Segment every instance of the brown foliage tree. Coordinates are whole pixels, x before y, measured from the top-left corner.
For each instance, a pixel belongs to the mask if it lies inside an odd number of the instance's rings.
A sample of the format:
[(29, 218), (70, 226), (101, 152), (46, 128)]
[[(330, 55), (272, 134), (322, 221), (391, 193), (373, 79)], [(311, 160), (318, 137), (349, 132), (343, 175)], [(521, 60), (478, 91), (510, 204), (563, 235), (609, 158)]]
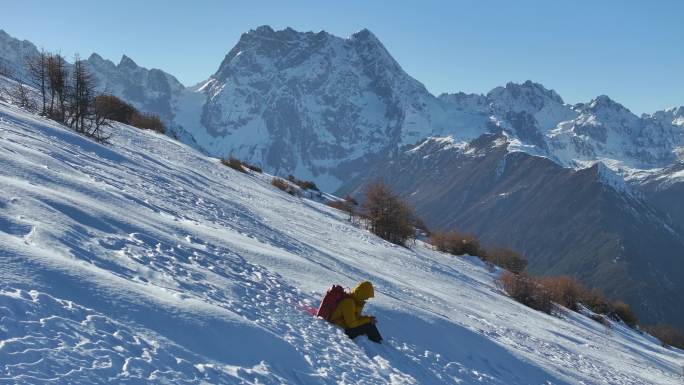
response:
[(525, 257), (519, 253), (507, 248), (494, 248), (496, 249), (491, 249), (484, 252), (484, 259), (502, 268), (510, 271), (514, 273), (522, 273), (526, 268), (528, 263)]
[(453, 230), (446, 232), (434, 232), (428, 241), (440, 251), (449, 253), (455, 255), (461, 255), (466, 254), (474, 256), (484, 257), (485, 253), (482, 248), (478, 240), (471, 234), (466, 234), (455, 230)]
[(630, 327), (633, 328), (638, 324), (638, 318), (629, 305), (621, 301), (617, 301), (612, 304), (612, 309), (609, 314), (612, 318), (616, 317)]
[(243, 161), (242, 160), (242, 165), (247, 168), (257, 173), (262, 173), (263, 171), (261, 167), (257, 165), (248, 163)]
[(221, 159), (221, 163), (233, 169), (242, 173), (247, 173), (247, 171), (243, 166), (242, 162), (238, 159), (232, 156), (228, 158)]
[(396, 244), (402, 245), (415, 234), (415, 215), (412, 208), (405, 202), (392, 192), (381, 182), (375, 182), (366, 187), (365, 192), (365, 200), (362, 207), (364, 216), (368, 221), (369, 229), (374, 233), (384, 239)]
[(524, 273), (516, 274), (505, 270), (497, 280), (497, 284), (510, 296), (517, 301), (531, 308), (550, 314), (553, 309), (551, 297), (547, 290), (539, 283), (537, 279)]
[(670, 325), (661, 324), (659, 325), (651, 326), (647, 326), (643, 327), (643, 330), (648, 333), (660, 340), (661, 344), (664, 346), (671, 346), (676, 347), (680, 349), (684, 349), (684, 335), (678, 330), (674, 327)]
[(98, 95), (95, 99), (95, 106), (98, 113), (108, 119), (126, 124), (130, 124), (132, 116), (136, 113), (138, 113), (137, 109), (128, 103), (113, 95)]
[(290, 175), (286, 178), (292, 183), (293, 183), (301, 188), (305, 190), (309, 190), (320, 191), (319, 189), (314, 182), (310, 181), (297, 179), (297, 178), (292, 175)]
[(271, 180), (271, 184), (275, 187), (291, 195), (297, 195), (295, 188), (286, 181), (280, 178), (276, 177), (275, 177)]
[(165, 126), (161, 120), (158, 115), (149, 115), (137, 112), (132, 115), (129, 124), (138, 128), (144, 129), (148, 129), (154, 131), (164, 134), (166, 130)]
[(552, 301), (571, 310), (575, 311), (579, 311), (579, 303), (583, 302), (585, 297), (588, 292), (587, 288), (572, 278), (567, 276), (560, 276), (558, 277), (545, 277), (538, 280), (539, 284), (546, 289), (550, 296)]

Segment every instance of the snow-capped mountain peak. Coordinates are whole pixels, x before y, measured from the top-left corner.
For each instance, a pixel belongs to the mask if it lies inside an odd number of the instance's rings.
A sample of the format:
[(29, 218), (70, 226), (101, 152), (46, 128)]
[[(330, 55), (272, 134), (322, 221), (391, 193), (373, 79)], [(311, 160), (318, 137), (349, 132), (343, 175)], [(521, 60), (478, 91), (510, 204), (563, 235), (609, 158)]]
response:
[(646, 118), (650, 117), (661, 122), (675, 125), (680, 126), (684, 128), (684, 105), (679, 107), (673, 107), (660, 111), (658, 111), (650, 115), (646, 114), (642, 117)]
[(633, 196), (631, 190), (623, 178), (614, 171), (608, 167), (602, 162), (598, 161), (590, 168), (595, 171), (599, 181), (605, 185), (610, 187), (629, 196)]
[(298, 32), (292, 29), (274, 30), (266, 25), (244, 33), (234, 48), (227, 54), (216, 73), (201, 91), (208, 97), (202, 112), (201, 127), (192, 132), (201, 148), (209, 153), (224, 155), (229, 152), (254, 163), (260, 163), (274, 172), (296, 172), (306, 178), (315, 178), (325, 189), (335, 189), (354, 171), (352, 164), (361, 164), (366, 157), (389, 152), (398, 144), (416, 143), (434, 129), (446, 130), (444, 106), (422, 84), (405, 73), (376, 37), (368, 30), (359, 31), (348, 38), (340, 38), (324, 32)]
[(37, 55), (39, 52), (35, 45), (27, 40), (20, 40), (13, 37), (0, 28), (0, 65), (10, 71), (14, 77), (26, 80), (25, 58)]
[(138, 66), (131, 58), (124, 54), (121, 58), (119, 63), (118, 66), (119, 67), (123, 69), (133, 70), (138, 68)]
[(614, 119), (617, 118), (622, 118), (634, 120), (639, 118), (627, 108), (612, 99), (606, 95), (600, 95), (592, 99), (589, 103), (577, 105), (575, 108), (582, 112), (591, 113), (595, 115), (602, 115), (606, 117)]
[[(418, 81), (407, 74), (373, 32), (365, 28), (344, 39), (325, 32), (300, 32), (288, 27), (280, 31), (265, 25), (246, 32), (227, 54), (215, 73), (199, 86), (186, 88), (172, 76), (159, 70), (141, 68), (125, 54), (117, 65), (95, 54), (88, 59), (102, 88), (130, 102), (142, 110), (160, 115), (167, 124), (172, 135), (215, 156), (234, 155), (262, 166), (275, 173), (294, 174), (314, 180), (326, 190), (335, 190), (353, 175), (362, 172), (368, 160), (392, 156), (400, 146), (415, 144), (430, 136), (451, 136), (458, 141), (470, 141), (488, 132), (502, 132), (523, 151), (543, 155), (565, 166), (576, 167), (603, 159), (614, 169), (663, 167), (684, 156), (684, 108), (674, 108), (639, 117), (605, 95), (570, 107), (556, 91), (529, 80), (522, 83), (508, 83), (485, 94), (446, 93), (436, 98)], [(15, 39), (3, 32), (0, 36), (0, 58), (20, 69), (24, 52), (38, 52), (32, 44)]]
[(563, 105), (564, 103), (561, 97), (553, 90), (545, 88), (543, 85), (528, 80), (521, 84), (511, 82), (507, 83), (505, 87), (497, 87), (490, 91), (487, 96), (491, 103), (501, 108), (508, 108), (512, 111), (526, 111), (532, 113), (537, 112), (549, 104), (558, 104)]

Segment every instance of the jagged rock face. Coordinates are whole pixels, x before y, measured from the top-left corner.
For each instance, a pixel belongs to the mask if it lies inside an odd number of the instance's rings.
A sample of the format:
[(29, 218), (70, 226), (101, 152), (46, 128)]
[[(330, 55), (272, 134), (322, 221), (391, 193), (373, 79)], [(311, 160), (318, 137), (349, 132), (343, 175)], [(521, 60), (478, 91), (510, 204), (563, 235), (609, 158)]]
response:
[[(464, 115), (470, 115), (470, 122), (480, 126), (479, 134), (486, 132), (502, 132), (511, 137), (534, 148), (537, 152), (544, 152), (548, 150), (546, 135), (559, 122), (575, 118), (579, 114), (567, 105), (555, 91), (546, 89), (542, 85), (529, 81), (520, 84), (509, 83), (504, 87), (497, 87), (486, 95), (466, 94), (461, 93), (440, 95), (440, 100), (446, 103), (446, 108), (450, 111), (455, 110), (459, 111)], [(463, 116), (454, 116), (453, 121), (464, 120)], [(479, 119), (473, 118), (472, 115), (480, 115)]]
[[(534, 154), (547, 156), (563, 166), (578, 168), (585, 167), (599, 160), (605, 160), (610, 167), (620, 171), (625, 168), (643, 169), (667, 166), (684, 157), (684, 108), (675, 108), (639, 117), (606, 96), (600, 96), (588, 103), (583, 103), (572, 106), (565, 104), (558, 94), (538, 84), (528, 81), (522, 84), (509, 83), (504, 87), (496, 88), (486, 95), (474, 95), (456, 94), (439, 96), (449, 107), (462, 111), (466, 114), (480, 114), (481, 132), (491, 131), (504, 133), (510, 138), (520, 142), (517, 149)], [(485, 116), (490, 118), (486, 123)]]
[(32, 57), (40, 53), (34, 44), (26, 40), (21, 41), (8, 35), (5, 31), (0, 29), (0, 67), (9, 70), (12, 77), (26, 80), (26, 76), (25, 61), (27, 57)]
[(556, 126), (558, 122), (575, 118), (578, 114), (570, 106), (564, 103), (562, 99), (555, 91), (547, 89), (540, 84), (528, 81), (522, 84), (509, 83), (504, 87), (498, 87), (487, 93), (487, 98), (491, 106), (491, 113), (503, 117), (505, 122), (508, 116), (516, 117), (524, 114), (529, 115), (527, 127), (528, 132), (535, 128), (542, 135)]
[(186, 91), (184, 86), (174, 77), (158, 69), (147, 69), (139, 66), (130, 58), (124, 55), (118, 65), (93, 53), (87, 60), (89, 67), (97, 80), (99, 89), (105, 92), (110, 93), (127, 101), (142, 111), (159, 115), (168, 127), (174, 126), (175, 118), (176, 106), (181, 95)]
[[(485, 133), (503, 133), (516, 150), (547, 157), (566, 167), (581, 168), (600, 160), (624, 175), (631, 169), (662, 168), (684, 158), (684, 108), (675, 108), (638, 117), (606, 96), (573, 106), (566, 104), (556, 92), (530, 81), (521, 84), (509, 83), (484, 95), (458, 93), (433, 96), (417, 81), (406, 74), (372, 33), (365, 29), (344, 40), (326, 33), (298, 32), (289, 28), (279, 31), (263, 26), (244, 34), (214, 75), (197, 86), (185, 88), (173, 77), (159, 70), (142, 68), (126, 57), (117, 65), (94, 54), (88, 60), (102, 88), (130, 102), (142, 110), (160, 115), (169, 128), (171, 134), (213, 156), (233, 155), (263, 166), (268, 171), (280, 174), (296, 174), (302, 178), (313, 179), (326, 190), (334, 191), (355, 175), (363, 173), (369, 163), (395, 156), (401, 145), (416, 143), (429, 136), (450, 136), (459, 141), (469, 141)], [(34, 46), (0, 33), (0, 56), (7, 62), (16, 63), (22, 52), (37, 52)]]
[(591, 162), (601, 159), (608, 159), (621, 166), (640, 169), (647, 168), (663, 167), (676, 161), (684, 144), (682, 127), (674, 124), (676, 120), (674, 116), (669, 120), (662, 116), (664, 112), (638, 117), (621, 105), (604, 96), (600, 96), (588, 103), (575, 105), (574, 110), (580, 114), (577, 118), (560, 123), (549, 135), (549, 145), (551, 153), (565, 165), (571, 165), (584, 162)]
[(678, 126), (684, 127), (684, 106), (680, 107), (675, 107), (667, 109), (662, 111), (658, 111), (650, 115), (644, 115), (664, 124), (670, 124)]
[(324, 33), (301, 33), (290, 29), (276, 31), (264, 26), (243, 35), (204, 88), (209, 100), (203, 109), (202, 122), (206, 129), (206, 136), (198, 143), (210, 153), (219, 154), (233, 153), (248, 160), (265, 163), (266, 168), (277, 172), (296, 171), (308, 177), (328, 179), (330, 187), (336, 187), (333, 179), (344, 180), (347, 176), (338, 166), (370, 154), (387, 151), (399, 144), (416, 142), (435, 129), (445, 129), (445, 113), (440, 102), (419, 83), (406, 74), (371, 32), (364, 30), (344, 39)]
[(608, 295), (628, 300), (645, 323), (668, 322), (684, 327), (684, 309), (672, 305), (672, 300), (682, 301), (684, 268), (684, 234), (672, 225), (671, 221), (630, 188), (621, 177), (601, 163), (579, 170), (564, 168), (549, 159), (508, 150), (508, 138), (502, 134), (486, 134), (470, 143), (459, 143), (449, 138), (430, 138), (414, 147), (408, 147), (390, 162), (381, 163), (364, 177), (355, 179), (347, 192), (357, 195), (368, 181), (381, 178), (395, 191), (400, 191), (432, 229), (455, 229), (476, 234), (485, 245), (510, 247), (523, 253), (530, 259), (530, 269), (534, 274), (547, 275), (569, 274), (594, 287), (602, 288)]
[[(183, 119), (178, 116), (180, 105), (187, 104), (188, 96), (191, 92), (174, 77), (158, 69), (147, 69), (139, 66), (130, 58), (124, 55), (118, 65), (93, 53), (86, 61), (97, 83), (98, 89), (102, 92), (110, 93), (127, 101), (143, 112), (160, 115), (172, 135), (178, 132)], [(25, 65), (26, 59), (38, 55), (39, 51), (33, 44), (27, 41), (21, 41), (10, 36), (0, 29), (0, 65), (9, 68), (15, 77), (29, 83)], [(72, 67), (68, 62), (70, 58), (67, 58), (67, 68)]]
[(638, 174), (633, 176), (629, 181), (630, 185), (636, 190), (640, 192), (649, 202), (666, 216), (677, 226), (679, 231), (684, 233), (684, 204), (682, 204), (684, 197), (684, 161), (683, 161), (664, 168)]

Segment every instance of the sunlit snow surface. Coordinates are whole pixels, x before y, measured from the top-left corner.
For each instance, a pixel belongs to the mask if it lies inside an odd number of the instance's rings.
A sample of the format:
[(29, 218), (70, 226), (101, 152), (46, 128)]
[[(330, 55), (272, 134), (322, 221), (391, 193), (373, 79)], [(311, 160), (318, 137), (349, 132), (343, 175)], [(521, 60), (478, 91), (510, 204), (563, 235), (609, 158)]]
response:
[[(391, 245), (346, 222), (344, 215), (320, 204), (285, 194), (269, 185), (269, 176), (240, 174), (166, 137), (117, 125), (111, 145), (101, 146), (47, 121), (0, 102), (0, 383), (96, 383), (407, 384), (682, 384), (683, 352), (660, 347), (653, 339), (616, 324), (610, 329), (575, 313), (552, 317), (530, 310), (503, 296), (493, 283), (496, 274), (474, 259), (442, 255), (417, 242), (408, 249)], [(322, 293), (332, 282), (350, 286), (365, 278), (375, 283), (377, 296), (367, 306), (376, 315), (386, 343), (378, 347), (363, 338), (351, 342), (338, 329), (311, 317), (305, 309), (316, 305)]]

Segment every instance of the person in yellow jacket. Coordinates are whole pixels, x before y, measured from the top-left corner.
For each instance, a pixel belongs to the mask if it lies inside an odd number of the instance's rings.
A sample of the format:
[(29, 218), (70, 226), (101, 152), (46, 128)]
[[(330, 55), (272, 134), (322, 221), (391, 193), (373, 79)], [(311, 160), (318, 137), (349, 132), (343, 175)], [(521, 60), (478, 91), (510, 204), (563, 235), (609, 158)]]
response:
[(348, 336), (353, 339), (360, 335), (365, 335), (373, 342), (379, 343), (383, 340), (376, 326), (376, 321), (375, 317), (361, 314), (364, 306), (367, 300), (374, 297), (374, 288), (370, 281), (363, 281), (356, 286), (347, 297), (340, 301), (330, 317), (331, 322), (343, 328)]

